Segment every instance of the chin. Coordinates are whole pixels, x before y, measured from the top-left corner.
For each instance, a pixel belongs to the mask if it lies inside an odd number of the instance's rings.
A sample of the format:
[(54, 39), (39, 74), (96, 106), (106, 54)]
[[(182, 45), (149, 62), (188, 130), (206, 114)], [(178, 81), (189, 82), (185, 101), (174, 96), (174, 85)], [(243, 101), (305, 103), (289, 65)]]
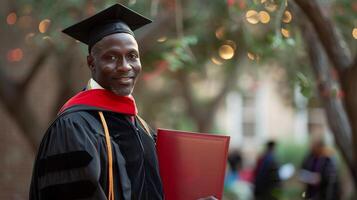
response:
[(113, 89), (112, 92), (119, 96), (127, 96), (131, 94), (133, 90), (133, 88), (122, 88), (118, 89)]

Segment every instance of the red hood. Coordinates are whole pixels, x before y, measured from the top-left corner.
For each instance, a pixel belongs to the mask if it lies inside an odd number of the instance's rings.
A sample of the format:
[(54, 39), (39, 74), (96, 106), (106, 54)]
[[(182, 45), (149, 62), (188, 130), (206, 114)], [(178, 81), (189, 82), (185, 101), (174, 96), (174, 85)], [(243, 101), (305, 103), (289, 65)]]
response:
[(102, 89), (91, 89), (93, 90), (88, 90), (80, 92), (67, 101), (62, 107), (59, 112), (58, 115), (62, 113), (66, 110), (74, 106), (79, 105), (85, 105), (93, 107), (96, 107), (100, 109), (107, 110), (114, 112), (130, 115), (134, 116), (137, 115), (137, 110), (134, 98), (130, 95), (131, 96), (119, 96), (115, 94), (110, 91)]

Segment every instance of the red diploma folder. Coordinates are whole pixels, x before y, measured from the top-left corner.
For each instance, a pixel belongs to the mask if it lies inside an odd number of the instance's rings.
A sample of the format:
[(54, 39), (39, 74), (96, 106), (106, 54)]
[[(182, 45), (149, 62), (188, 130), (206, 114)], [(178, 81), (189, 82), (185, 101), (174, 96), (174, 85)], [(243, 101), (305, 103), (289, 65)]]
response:
[(229, 140), (229, 136), (220, 136), (216, 135), (186, 132), (171, 130), (158, 129), (157, 146), (157, 150), (159, 163), (160, 173), (163, 185), (165, 200), (196, 200), (199, 198), (210, 196), (212, 195), (219, 199), (222, 199), (223, 190)]

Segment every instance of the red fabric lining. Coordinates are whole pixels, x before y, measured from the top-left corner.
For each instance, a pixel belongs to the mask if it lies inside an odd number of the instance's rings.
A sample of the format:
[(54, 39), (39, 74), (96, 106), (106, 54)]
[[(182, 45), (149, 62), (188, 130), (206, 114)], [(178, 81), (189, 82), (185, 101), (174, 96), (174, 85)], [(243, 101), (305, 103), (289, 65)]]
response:
[(93, 89), (89, 90), (80, 92), (67, 101), (62, 107), (59, 112), (60, 114), (69, 108), (78, 105), (84, 105), (96, 107), (106, 110), (111, 110), (109, 111), (120, 113), (134, 116), (137, 115), (137, 110), (134, 98), (130, 95), (131, 96), (119, 96), (107, 90), (101, 89)]

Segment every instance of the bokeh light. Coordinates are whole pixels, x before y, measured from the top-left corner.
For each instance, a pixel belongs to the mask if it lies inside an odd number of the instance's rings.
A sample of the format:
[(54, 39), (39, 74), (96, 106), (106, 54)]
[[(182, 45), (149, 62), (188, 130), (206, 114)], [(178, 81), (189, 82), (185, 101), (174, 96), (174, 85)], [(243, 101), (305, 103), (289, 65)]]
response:
[(290, 11), (285, 11), (283, 17), (282, 21), (285, 23), (290, 23), (292, 19), (292, 15)]
[(210, 59), (212, 63), (216, 64), (217, 65), (222, 65), (223, 64), (220, 60), (219, 58), (215, 57), (211, 57), (211, 59)]
[(167, 39), (167, 37), (165, 36), (163, 36), (157, 39), (157, 41), (161, 43), (166, 41)]
[(354, 39), (357, 39), (357, 28), (354, 28), (352, 32), (352, 37), (353, 35)]
[(39, 27), (38, 28), (41, 33), (45, 33), (48, 29), (50, 25), (51, 21), (49, 19), (45, 19), (43, 20), (39, 23)]
[(257, 24), (259, 21), (259, 15), (257, 11), (253, 10), (248, 10), (246, 13), (246, 19), (249, 23), (253, 24)]
[(216, 38), (221, 39), (225, 38), (224, 37), (224, 27), (219, 27), (215, 32)]
[(21, 61), (23, 57), (23, 53), (22, 49), (18, 48), (10, 50), (7, 54), (7, 60), (10, 62), (17, 62)]
[(255, 60), (255, 55), (253, 53), (249, 52), (247, 54), (248, 59), (253, 60)]
[(231, 59), (234, 55), (234, 50), (232, 46), (228, 45), (222, 45), (219, 49), (219, 54), (221, 58), (226, 60)]
[(266, 24), (267, 22), (268, 24), (270, 20), (270, 16), (268, 12), (264, 11), (260, 11), (259, 14), (259, 18), (260, 22)]
[(6, 19), (8, 25), (14, 25), (15, 24), (17, 20), (17, 16), (15, 12), (10, 12), (12, 13), (9, 13)]
[(273, 12), (277, 10), (278, 6), (277, 4), (273, 2), (267, 1), (265, 4), (265, 9), (269, 11), (269, 12)]
[(281, 34), (285, 37), (287, 38), (290, 37), (290, 31), (284, 28), (281, 28)]

